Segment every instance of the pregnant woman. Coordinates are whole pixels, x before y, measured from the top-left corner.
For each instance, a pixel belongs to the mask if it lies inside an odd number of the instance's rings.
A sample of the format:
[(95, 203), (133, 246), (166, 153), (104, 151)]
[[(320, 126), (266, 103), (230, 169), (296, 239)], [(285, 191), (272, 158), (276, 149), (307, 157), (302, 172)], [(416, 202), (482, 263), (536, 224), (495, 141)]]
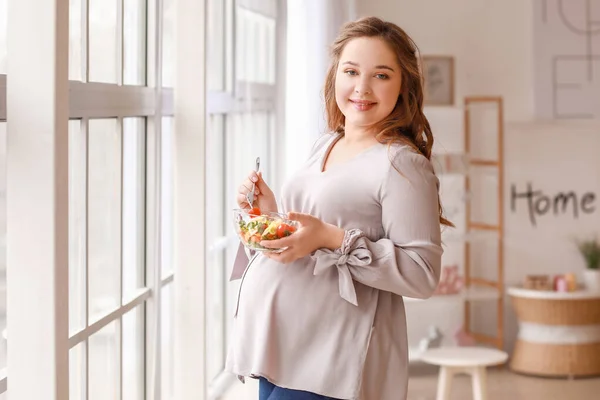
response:
[(241, 207), (250, 208), (245, 196), (256, 183), (256, 204), (263, 212), (280, 211), (301, 224), (300, 228), (289, 237), (260, 243), (271, 248), (289, 247), (281, 253), (261, 253), (242, 263), (243, 275), (226, 369), (241, 377), (259, 378), (259, 400), (302, 400), (317, 399), (406, 400), (408, 377), (408, 351), (406, 322), (403, 297), (427, 298), (432, 294), (439, 280), (442, 251), (440, 225), (451, 225), (442, 215), (438, 192), (439, 182), (430, 163), (433, 135), (423, 111), (423, 89), (416, 45), (403, 30), (394, 24), (371, 17), (345, 24), (332, 47), (332, 58), (324, 89), (329, 132), (317, 140), (308, 158), (284, 186), (279, 207), (271, 190), (259, 174), (252, 172), (239, 188), (238, 202)]

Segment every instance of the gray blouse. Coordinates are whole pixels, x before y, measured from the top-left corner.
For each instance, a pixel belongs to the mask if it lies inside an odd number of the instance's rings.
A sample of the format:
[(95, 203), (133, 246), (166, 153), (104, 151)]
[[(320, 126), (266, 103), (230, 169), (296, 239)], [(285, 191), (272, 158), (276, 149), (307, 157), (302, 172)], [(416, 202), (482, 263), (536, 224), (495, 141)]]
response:
[(328, 133), (317, 140), (308, 159), (283, 188), (280, 211), (308, 213), (346, 230), (343, 246), (335, 251), (321, 249), (292, 263), (284, 265), (258, 254), (244, 264), (226, 369), (239, 376), (262, 376), (281, 387), (308, 391), (340, 399), (379, 400), (401, 400), (406, 398), (408, 378), (408, 348), (403, 297), (427, 298), (433, 293), (439, 279), (442, 252), (437, 193), (439, 183), (428, 160), (407, 146), (376, 144), (343, 163), (334, 165), (323, 171), (326, 156), (341, 135)]

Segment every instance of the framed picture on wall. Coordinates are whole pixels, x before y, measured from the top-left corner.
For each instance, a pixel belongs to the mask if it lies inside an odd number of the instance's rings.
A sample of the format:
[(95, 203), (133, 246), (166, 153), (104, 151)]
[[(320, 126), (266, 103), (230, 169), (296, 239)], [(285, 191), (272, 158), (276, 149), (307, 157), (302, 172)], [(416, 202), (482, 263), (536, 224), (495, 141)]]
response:
[(422, 55), (422, 68), (424, 76), (424, 105), (454, 105), (454, 58), (451, 56), (444, 56)]

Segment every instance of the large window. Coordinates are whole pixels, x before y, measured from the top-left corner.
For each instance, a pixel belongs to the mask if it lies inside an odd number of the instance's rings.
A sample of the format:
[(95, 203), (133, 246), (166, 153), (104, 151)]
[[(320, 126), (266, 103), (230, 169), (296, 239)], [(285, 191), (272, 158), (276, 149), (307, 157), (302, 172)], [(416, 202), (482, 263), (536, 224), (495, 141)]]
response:
[(276, 29), (278, 23), (277, 2), (273, 0), (237, 0), (209, 0), (207, 26), (207, 107), (208, 111), (206, 147), (207, 177), (206, 203), (207, 217), (206, 244), (207, 332), (207, 380), (210, 386), (209, 397), (216, 398), (230, 385), (232, 377), (223, 371), (238, 284), (229, 282), (229, 276), (239, 242), (233, 230), (232, 211), (236, 206), (235, 195), (240, 182), (254, 167), (256, 158), (260, 156), (262, 176), (274, 186), (274, 175), (278, 161), (275, 144), (278, 139), (275, 130), (277, 36)]
[[(173, 275), (172, 254), (172, 167), (171, 144), (173, 117), (172, 105), (173, 63), (174, 0), (69, 0), (69, 84), (70, 88), (69, 155), (69, 383), (70, 399), (173, 399), (172, 290)], [(6, 289), (5, 258), (6, 242), (6, 82), (11, 80), (6, 75), (6, 0), (0, 0), (0, 400), (5, 399), (7, 384), (5, 369), (7, 340), (5, 295)], [(153, 396), (157, 387), (162, 396)]]
[[(69, 0), (69, 8), (69, 239), (69, 390), (71, 399), (172, 399), (174, 395), (173, 329), (174, 279), (174, 163), (176, 143), (172, 88), (175, 81), (175, 0)], [(206, 211), (205, 263), (199, 260), (198, 268), (206, 268), (206, 377), (212, 398), (216, 398), (232, 381), (223, 371), (237, 285), (227, 282), (238, 243), (233, 231), (231, 211), (235, 206), (234, 193), (239, 181), (253, 168), (256, 157), (260, 157), (262, 174), (272, 185), (279, 160), (276, 149), (276, 73), (278, 12), (275, 0), (207, 0), (207, 28)], [(5, 207), (4, 158), (6, 134), (6, 65), (6, 0), (0, 0), (0, 328), (0, 371), (5, 365), (6, 338), (4, 296)], [(0, 400), (4, 400), (8, 380), (0, 373)]]
[(172, 398), (172, 368), (169, 364), (172, 345), (170, 284), (173, 279), (171, 243), (171, 162), (169, 150), (172, 118), (168, 105), (173, 92), (160, 84), (172, 84), (172, 57), (164, 57), (161, 49), (172, 47), (172, 2), (133, 0), (70, 0), (69, 76), (72, 81), (70, 140), (70, 305), (71, 356), (70, 391), (73, 399), (144, 399), (158, 387), (164, 399)]

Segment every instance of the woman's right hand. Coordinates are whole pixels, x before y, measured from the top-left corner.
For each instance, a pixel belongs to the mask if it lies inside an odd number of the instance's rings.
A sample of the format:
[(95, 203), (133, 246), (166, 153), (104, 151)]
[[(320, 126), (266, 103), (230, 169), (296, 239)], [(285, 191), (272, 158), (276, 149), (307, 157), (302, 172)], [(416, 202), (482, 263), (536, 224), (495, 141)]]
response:
[[(257, 173), (253, 170), (240, 186), (238, 190), (238, 194), (236, 199), (240, 208), (245, 209), (256, 207), (260, 208), (262, 213), (274, 212), (278, 211), (276, 200), (272, 191), (263, 179), (262, 177), (262, 173)], [(255, 195), (253, 204), (248, 204), (247, 199), (247, 194), (251, 191), (253, 182), (255, 185)]]

